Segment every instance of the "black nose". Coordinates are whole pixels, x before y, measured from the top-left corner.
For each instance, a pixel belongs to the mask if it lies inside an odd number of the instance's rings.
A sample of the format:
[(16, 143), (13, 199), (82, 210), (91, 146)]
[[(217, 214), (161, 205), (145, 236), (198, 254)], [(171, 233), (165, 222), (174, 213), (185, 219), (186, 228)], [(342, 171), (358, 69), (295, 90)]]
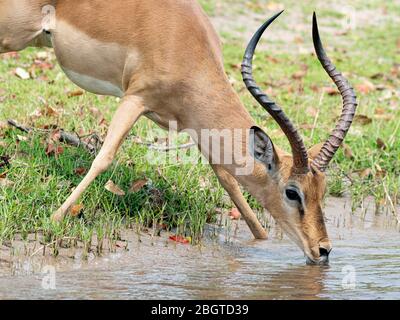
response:
[(319, 248), (320, 258), (319, 263), (325, 265), (329, 263), (329, 255), (330, 251), (329, 251), (325, 248), (321, 247)]
[(330, 250), (329, 252), (326, 248), (320, 247), (319, 249), (320, 257), (328, 257), (330, 252)]

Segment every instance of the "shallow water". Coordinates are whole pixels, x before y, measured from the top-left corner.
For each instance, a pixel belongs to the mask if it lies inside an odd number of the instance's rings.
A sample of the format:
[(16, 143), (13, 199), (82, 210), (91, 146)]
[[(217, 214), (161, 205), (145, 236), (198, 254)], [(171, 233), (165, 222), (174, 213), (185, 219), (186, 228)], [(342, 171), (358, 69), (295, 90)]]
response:
[(227, 241), (224, 235), (215, 240), (206, 240), (201, 248), (172, 243), (165, 238), (158, 238), (152, 243), (149, 236), (143, 235), (141, 244), (135, 236), (131, 236), (130, 250), (95, 259), (88, 263), (76, 261), (57, 266), (55, 277), (55, 290), (43, 289), (43, 279), (48, 275), (42, 274), (9, 276), (5, 274), (4, 266), (0, 275), (0, 299), (44, 298), (49, 299), (365, 299), (400, 299), (400, 238), (399, 227), (393, 214), (389, 212), (376, 215), (372, 202), (366, 210), (359, 210), (357, 214), (351, 216), (349, 204), (344, 199), (329, 199), (326, 208), (329, 233), (334, 246), (331, 256), (331, 262), (328, 267), (306, 266), (303, 254), (285, 237), (281, 240), (278, 231), (272, 230), (269, 241), (254, 241), (245, 225), (240, 222), (238, 234)]

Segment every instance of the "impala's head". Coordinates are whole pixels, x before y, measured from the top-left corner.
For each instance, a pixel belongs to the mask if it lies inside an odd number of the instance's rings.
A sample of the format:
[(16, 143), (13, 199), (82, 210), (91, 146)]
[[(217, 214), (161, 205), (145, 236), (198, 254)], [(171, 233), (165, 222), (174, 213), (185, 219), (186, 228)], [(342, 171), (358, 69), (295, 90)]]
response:
[(253, 78), (252, 71), (252, 61), (256, 47), (262, 35), (267, 28), (280, 14), (279, 13), (264, 24), (256, 33), (247, 48), (242, 67), (243, 79), (248, 89), (257, 100), (270, 114), (279, 125), (287, 137), (292, 148), (292, 156), (276, 150), (269, 136), (261, 128), (253, 127), (251, 131), (251, 152), (255, 159), (265, 165), (269, 178), (270, 184), (263, 189), (268, 190), (264, 196), (266, 207), (289, 236), (305, 253), (309, 263), (323, 264), (328, 262), (328, 256), (332, 248), (326, 229), (322, 207), (326, 188), (326, 181), (325, 170), (343, 141), (351, 125), (357, 105), (356, 98), (354, 91), (340, 72), (338, 72), (325, 53), (320, 38), (315, 13), (313, 23), (313, 36), (316, 53), (324, 68), (337, 86), (343, 98), (343, 112), (335, 129), (327, 141), (316, 146), (307, 151), (302, 138), (290, 120), (279, 106), (272, 101), (257, 85)]
[(4, 53), (14, 51), (19, 51), (24, 49), (31, 44), (36, 37), (41, 34), (43, 29), (42, 24), (43, 17), (42, 8), (52, 1), (38, 0), (0, 0), (0, 53)]

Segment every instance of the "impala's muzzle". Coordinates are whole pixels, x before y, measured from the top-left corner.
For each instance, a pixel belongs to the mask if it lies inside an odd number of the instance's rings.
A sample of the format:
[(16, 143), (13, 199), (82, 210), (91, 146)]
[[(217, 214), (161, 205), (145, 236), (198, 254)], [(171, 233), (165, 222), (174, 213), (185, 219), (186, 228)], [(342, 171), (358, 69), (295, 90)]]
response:
[(308, 265), (328, 265), (329, 263), (329, 255), (332, 249), (330, 246), (329, 248), (323, 247), (321, 246), (319, 249), (319, 258), (317, 259), (307, 256), (307, 261), (306, 261)]

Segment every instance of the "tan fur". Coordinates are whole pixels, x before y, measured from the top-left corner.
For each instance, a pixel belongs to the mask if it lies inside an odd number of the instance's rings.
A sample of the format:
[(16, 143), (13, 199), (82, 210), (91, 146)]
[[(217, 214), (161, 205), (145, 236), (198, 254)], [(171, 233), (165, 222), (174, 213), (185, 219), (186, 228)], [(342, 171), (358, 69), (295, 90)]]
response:
[[(57, 0), (0, 0), (0, 51), (20, 50), (29, 45), (52, 45), (61, 66), (72, 80), (86, 89), (99, 94), (112, 94), (118, 96), (120, 91), (124, 99), (112, 123), (104, 146), (88, 175), (55, 215), (55, 219), (62, 219), (69, 209), (78, 199), (92, 181), (109, 166), (124, 138), (139, 117), (144, 114), (166, 128), (169, 121), (177, 121), (179, 131), (189, 128), (198, 133), (203, 129), (240, 129), (249, 130), (255, 123), (232, 88), (224, 71), (220, 41), (210, 22), (197, 2), (193, 0), (178, 1), (174, 0)], [(235, 173), (240, 164), (213, 166), (219, 180), (241, 212), (256, 238), (266, 238), (266, 233), (240, 191), (238, 181), (268, 210), (306, 254), (313, 260), (319, 260), (318, 247), (322, 245), (331, 250), (323, 218), (321, 206), (325, 190), (325, 175), (317, 172), (302, 176), (293, 175), (291, 171), (292, 157), (277, 147), (276, 151), (280, 165), (280, 173), (273, 177), (269, 176), (264, 165), (257, 163), (252, 174), (238, 177)], [(300, 218), (299, 212), (287, 204), (284, 198), (284, 187), (292, 181), (298, 184), (306, 199), (305, 216)], [(56, 26), (49, 37), (41, 32), (41, 8), (48, 3), (56, 6)], [(247, 142), (243, 138), (243, 147), (247, 150)], [(212, 163), (212, 155), (206, 155)], [(198, 140), (200, 148), (203, 142)]]

